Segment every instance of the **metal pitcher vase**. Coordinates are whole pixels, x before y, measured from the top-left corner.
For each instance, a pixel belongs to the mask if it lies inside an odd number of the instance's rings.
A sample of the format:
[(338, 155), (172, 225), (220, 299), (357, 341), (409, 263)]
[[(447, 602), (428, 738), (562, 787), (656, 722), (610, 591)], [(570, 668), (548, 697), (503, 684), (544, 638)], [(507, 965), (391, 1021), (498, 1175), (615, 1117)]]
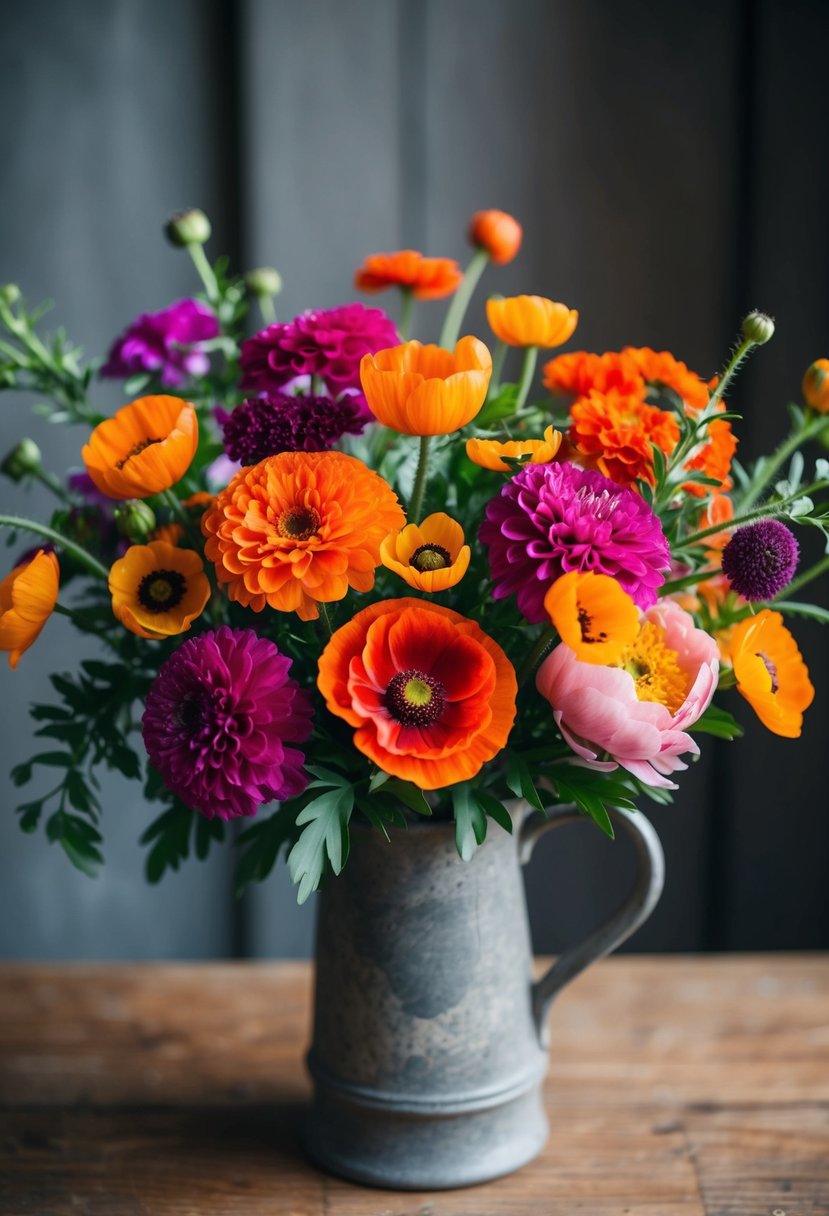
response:
[(396, 1189), (428, 1190), (476, 1184), (513, 1171), (536, 1156), (547, 1140), (548, 1126), (542, 1099), (542, 1083), (547, 1070), (546, 1014), (555, 995), (584, 968), (619, 945), (649, 916), (661, 895), (665, 862), (657, 834), (642, 813), (612, 812), (615, 825), (633, 838), (639, 869), (634, 888), (621, 908), (582, 942), (567, 949), (540, 980), (533, 981), (531, 947), (521, 869), (541, 832), (583, 818), (574, 807), (554, 807), (546, 819), (520, 800), (509, 805), (515, 826), (512, 835), (490, 822), (487, 840), (467, 863), (456, 855), (453, 823), (425, 821), (394, 833), (390, 844), (375, 830), (354, 825), (349, 865), (319, 893), (314, 1028), (308, 1064), (314, 1083), (314, 1098), (305, 1134), (309, 1154), (327, 1170), (355, 1181)]

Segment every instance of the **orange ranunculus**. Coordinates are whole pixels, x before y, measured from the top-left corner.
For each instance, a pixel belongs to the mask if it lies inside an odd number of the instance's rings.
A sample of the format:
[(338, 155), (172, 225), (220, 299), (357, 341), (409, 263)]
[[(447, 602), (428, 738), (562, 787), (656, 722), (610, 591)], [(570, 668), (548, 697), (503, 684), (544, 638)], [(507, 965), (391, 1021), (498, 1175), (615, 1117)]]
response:
[(709, 386), (695, 373), (689, 370), (686, 364), (677, 359), (667, 351), (657, 352), (649, 348), (625, 347), (620, 354), (632, 362), (649, 385), (671, 389), (679, 396), (691, 411), (702, 411), (707, 406), (711, 390), (716, 380)]
[(796, 739), (801, 734), (803, 713), (814, 699), (814, 689), (809, 679), (808, 671), (794, 639), (784, 625), (781, 613), (763, 609), (758, 613), (743, 620), (734, 627), (730, 640), (730, 654), (738, 690), (750, 704), (763, 724), (776, 735)]
[(581, 351), (559, 355), (545, 364), (543, 370), (543, 383), (551, 393), (577, 397), (587, 396), (592, 389), (605, 394), (614, 388), (621, 396), (644, 398), (645, 383), (634, 363), (617, 352), (607, 352), (603, 356)]
[(21, 655), (34, 643), (54, 609), (57, 600), (59, 587), (59, 562), (54, 552), (40, 549), (32, 559), (17, 566), (0, 583), (0, 651), (8, 651), (10, 665), (14, 670), (18, 665)]
[(362, 387), (370, 409), (382, 424), (401, 433), (422, 436), (452, 433), (470, 422), (480, 410), (486, 397), (492, 370), (491, 356), (486, 346), (476, 338), (469, 336), (460, 339), (453, 353), (438, 346), (409, 341), (398, 346), (363, 356), (360, 367)]
[[(716, 418), (707, 425), (707, 440), (691, 458), (682, 466), (687, 470), (696, 470), (721, 482), (719, 490), (728, 490), (732, 484), (729, 476), (732, 460), (736, 450), (738, 440), (734, 434), (729, 420)], [(685, 491), (697, 497), (702, 497), (710, 493), (711, 487), (689, 481), (682, 486)]]
[(373, 587), (381, 542), (389, 532), (402, 526), (406, 519), (389, 484), (359, 460), (339, 451), (283, 452), (240, 471), (202, 516), (202, 530), (207, 538), (205, 553), (214, 563), (219, 581), (227, 585), (230, 598), (259, 612), (267, 605), (281, 611), (296, 611), (303, 621), (318, 618), (318, 604), (342, 599), (350, 587), (365, 593)]
[(593, 390), (573, 404), (570, 411), (571, 423), (569, 438), (584, 455), (595, 458), (597, 468), (606, 476), (627, 487), (639, 478), (654, 485), (652, 444), (669, 456), (679, 439), (679, 428), (674, 414), (646, 404), (637, 398), (623, 396), (614, 388), (605, 393)]
[(132, 545), (123, 557), (115, 561), (110, 569), (109, 584), (114, 615), (130, 631), (144, 638), (156, 639), (177, 635), (187, 630), (204, 609), (210, 596), (210, 587), (201, 558), (197, 553), (157, 538), (146, 545)]
[(514, 720), (517, 685), (514, 670), (501, 648), (474, 622), (437, 604), (406, 598), (376, 603), (363, 610), (332, 636), (319, 660), (318, 685), (331, 712), (356, 728), (353, 744), (384, 771), (429, 791), (470, 779), (505, 746)]
[(829, 359), (821, 358), (812, 363), (806, 372), (802, 384), (802, 390), (804, 399), (807, 404), (821, 414), (829, 413)]
[(477, 211), (472, 218), (469, 230), (469, 239), (471, 244), (487, 251), (492, 262), (496, 264), (505, 264), (511, 262), (517, 254), (521, 246), (523, 233), (521, 224), (509, 214), (497, 209)]
[(464, 534), (460, 525), (448, 515), (439, 512), (429, 516), (419, 525), (412, 523), (397, 532), (390, 533), (380, 545), (380, 555), (383, 565), (401, 577), (413, 588), (430, 594), (448, 589), (460, 582), (469, 566), (471, 550), (464, 542)]
[(425, 257), (417, 251), (404, 250), (398, 252), (369, 255), (355, 273), (354, 287), (365, 292), (378, 292), (395, 286), (410, 291), (416, 299), (438, 299), (450, 295), (456, 290), (463, 278), (463, 272), (455, 259), (445, 258)]
[(548, 425), (542, 439), (534, 439), (501, 441), (472, 438), (466, 441), (466, 452), (469, 459), (481, 467), (500, 472), (509, 472), (513, 471), (505, 458), (516, 460), (527, 457), (525, 463), (538, 464), (551, 462), (559, 451), (563, 438), (562, 434), (553, 427)]
[(581, 661), (601, 665), (617, 664), (625, 650), (639, 635), (639, 611), (631, 598), (611, 576), (588, 571), (571, 571), (561, 576), (552, 583), (544, 598), (544, 605), (561, 639)]
[(564, 305), (542, 297), (531, 295), (504, 298), (492, 297), (486, 303), (487, 320), (496, 337), (508, 345), (522, 347), (533, 346), (547, 348), (558, 346), (569, 340), (578, 324), (578, 312)]
[(99, 424), (82, 450), (82, 457), (90, 477), (101, 492), (115, 499), (144, 498), (171, 488), (184, 476), (194, 457), (198, 442), (198, 421), (194, 407), (176, 396), (156, 395), (140, 398), (118, 410), (115, 415)]

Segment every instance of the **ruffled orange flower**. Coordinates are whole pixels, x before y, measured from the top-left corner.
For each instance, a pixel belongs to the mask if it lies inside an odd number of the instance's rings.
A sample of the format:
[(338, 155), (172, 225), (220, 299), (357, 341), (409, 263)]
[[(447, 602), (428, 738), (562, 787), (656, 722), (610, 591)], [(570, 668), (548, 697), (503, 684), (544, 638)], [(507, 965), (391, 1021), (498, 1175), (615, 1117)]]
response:
[(486, 301), (487, 320), (496, 337), (508, 345), (522, 347), (532, 346), (546, 348), (558, 346), (569, 340), (578, 324), (578, 311), (569, 309), (566, 305), (535, 295), (521, 295), (507, 298), (492, 297)]
[(654, 485), (652, 444), (668, 456), (679, 440), (679, 426), (673, 414), (648, 405), (636, 398), (623, 396), (614, 388), (605, 393), (591, 390), (587, 396), (576, 401), (570, 409), (571, 425), (568, 437), (584, 455), (594, 458), (598, 469), (606, 476), (627, 487), (639, 478)]
[(155, 639), (177, 635), (189, 629), (192, 623), (202, 612), (210, 596), (210, 587), (200, 556), (192, 550), (182, 549), (163, 540), (153, 540), (148, 545), (132, 545), (123, 557), (114, 562), (110, 570), (109, 585), (114, 616), (130, 631), (144, 638)]
[(491, 209), (476, 212), (472, 218), (469, 230), (469, 239), (471, 244), (487, 251), (492, 262), (496, 264), (505, 264), (512, 261), (520, 249), (523, 233), (521, 225), (514, 217), (500, 210)]
[(463, 278), (463, 272), (455, 259), (427, 257), (412, 249), (396, 252), (370, 255), (356, 272), (354, 282), (357, 289), (370, 293), (382, 291), (392, 287), (397, 287), (410, 291), (416, 299), (434, 299), (446, 297), (456, 290)]
[(716, 382), (715, 379), (709, 386), (683, 362), (677, 359), (667, 351), (657, 352), (649, 348), (625, 347), (620, 354), (632, 362), (649, 385), (671, 389), (679, 396), (691, 411), (702, 411), (707, 406), (711, 390)]
[(360, 367), (361, 384), (370, 409), (382, 424), (401, 433), (422, 436), (452, 433), (470, 422), (480, 410), (486, 397), (492, 370), (491, 356), (486, 346), (476, 338), (469, 336), (460, 339), (453, 353), (438, 346), (410, 341), (396, 347), (363, 356)]
[(801, 734), (803, 713), (814, 699), (814, 689), (809, 679), (808, 671), (794, 639), (784, 624), (780, 613), (764, 609), (756, 615), (746, 618), (734, 627), (730, 640), (730, 654), (738, 690), (749, 703), (763, 724), (773, 733), (788, 738), (797, 738)]
[(602, 355), (581, 351), (559, 355), (545, 364), (543, 370), (543, 383), (548, 390), (555, 395), (582, 397), (595, 389), (603, 394), (615, 389), (621, 395), (644, 399), (645, 383), (634, 363), (616, 352), (608, 352)]
[(805, 402), (812, 408), (821, 414), (829, 413), (829, 359), (821, 358), (812, 363), (805, 374), (802, 384), (802, 390)]
[(8, 652), (10, 666), (15, 670), (23, 653), (34, 643), (54, 609), (59, 592), (59, 564), (56, 556), (52, 551), (39, 550), (32, 559), (17, 566), (0, 583), (0, 651)]
[(380, 555), (383, 565), (400, 576), (413, 588), (429, 593), (439, 592), (455, 586), (468, 570), (471, 554), (470, 547), (464, 543), (464, 534), (460, 524), (444, 513), (436, 513), (427, 517), (420, 525), (410, 523), (400, 531), (389, 534), (381, 544)]
[[(728, 419), (715, 419), (707, 425), (707, 442), (682, 466), (687, 470), (696, 470), (719, 481), (721, 491), (728, 490), (732, 484), (729, 476), (732, 460), (736, 450), (738, 441)], [(683, 487), (685, 491), (697, 497), (703, 497), (711, 492), (711, 487), (688, 481)]]
[(511, 466), (507, 463), (505, 458), (517, 460), (528, 456), (527, 464), (549, 463), (557, 456), (563, 440), (562, 434), (550, 425), (545, 429), (543, 439), (536, 439), (501, 441), (473, 438), (466, 441), (466, 452), (469, 459), (481, 467), (500, 472), (512, 472)]
[(218, 580), (227, 585), (230, 598), (259, 612), (267, 605), (281, 611), (296, 611), (303, 621), (318, 618), (318, 604), (342, 599), (350, 587), (363, 593), (372, 589), (381, 540), (391, 531), (402, 527), (406, 519), (394, 493), (382, 478), (355, 458), (337, 451), (316, 452), (283, 452), (239, 472), (202, 517), (206, 556), (215, 563)]
[(544, 605), (561, 639), (581, 661), (601, 665), (616, 664), (628, 646), (632, 644), (639, 634), (639, 611), (631, 598), (613, 577), (593, 572), (570, 571), (555, 580), (545, 595)]
[(470, 779), (505, 746), (515, 715), (517, 685), (514, 670), (499, 645), (473, 621), (435, 604), (406, 598), (377, 603), (363, 610), (333, 635), (319, 660), (318, 685), (331, 712), (356, 728), (353, 744), (384, 771), (427, 790), (440, 788)]
[(82, 459), (91, 478), (101, 492), (115, 499), (144, 498), (167, 490), (181, 480), (192, 462), (198, 443), (198, 423), (195, 407), (177, 397), (156, 395), (140, 398), (118, 410), (115, 415), (99, 424), (82, 450)]

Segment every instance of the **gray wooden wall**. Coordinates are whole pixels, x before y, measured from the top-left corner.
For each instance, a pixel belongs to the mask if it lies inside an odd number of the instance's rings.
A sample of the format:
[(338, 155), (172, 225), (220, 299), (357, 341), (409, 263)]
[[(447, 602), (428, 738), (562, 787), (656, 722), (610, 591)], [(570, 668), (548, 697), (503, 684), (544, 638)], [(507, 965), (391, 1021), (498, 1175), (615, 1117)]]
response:
[[(475, 208), (495, 205), (515, 212), (527, 227), (522, 257), (499, 274), (497, 289), (546, 293), (581, 309), (580, 344), (599, 350), (628, 343), (667, 347), (706, 375), (720, 366), (741, 314), (757, 304), (778, 316), (778, 334), (741, 382), (734, 399), (745, 411), (744, 452), (771, 446), (785, 424), (784, 409), (810, 359), (829, 353), (828, 128), (824, 62), (829, 30), (829, 5), (798, 0), (677, 0), (296, 0), (33, 0), (5, 8), (0, 56), (0, 281), (17, 281), (31, 301), (53, 297), (56, 319), (95, 352), (140, 310), (159, 308), (193, 287), (186, 260), (160, 239), (161, 221), (176, 207), (201, 204), (214, 220), (214, 250), (229, 249), (241, 266), (275, 263), (286, 279), (281, 314), (349, 300), (352, 269), (365, 252), (408, 245), (464, 259), (464, 223)], [(829, 946), (829, 818), (825, 789), (827, 638), (805, 624), (796, 629), (819, 690), (802, 742), (794, 745), (752, 727), (743, 744), (713, 747), (685, 778), (675, 807), (653, 812), (668, 855), (668, 889), (658, 912), (633, 943), (640, 950)], [(56, 618), (16, 672), (1, 673), (0, 954), (16, 957), (197, 957), (232, 954), (303, 955), (310, 946), (313, 905), (297, 911), (284, 870), (238, 906), (232, 900), (230, 858), (220, 854), (151, 890), (144, 886), (137, 840), (147, 819), (137, 790), (113, 779), (107, 786), (107, 870), (93, 883), (73, 871), (61, 854), (17, 829), (6, 769), (33, 748), (24, 705), (47, 692), (47, 673), (80, 657), (72, 633)], [(549, 951), (590, 924), (625, 885), (629, 857), (585, 824), (547, 838), (537, 849), (528, 883), (536, 946)], [(35, 436), (56, 468), (76, 460), (83, 436), (30, 421), (26, 402), (2, 397), (2, 451), (24, 430)], [(37, 492), (24, 503), (7, 482), (0, 487), (1, 507), (47, 511)], [(421, 328), (434, 335), (438, 307), (421, 311)], [(103, 405), (121, 405), (111, 388), (99, 389)]]

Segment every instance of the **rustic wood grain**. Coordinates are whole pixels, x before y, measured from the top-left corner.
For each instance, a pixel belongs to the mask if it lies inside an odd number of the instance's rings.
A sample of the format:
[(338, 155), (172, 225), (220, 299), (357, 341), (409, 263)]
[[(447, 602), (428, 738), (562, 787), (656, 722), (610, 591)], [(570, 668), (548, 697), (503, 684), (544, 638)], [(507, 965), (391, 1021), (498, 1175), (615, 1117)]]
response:
[(538, 1160), (512, 1178), (459, 1192), (407, 1195), (365, 1189), (319, 1175), (302, 1157), (298, 1135), (308, 1090), (301, 1057), (308, 1030), (310, 972), (306, 964), (145, 966), (17, 966), (0, 967), (0, 1211), (6, 1216), (138, 1216), (261, 1216), (559, 1216), (576, 1211), (604, 1216), (816, 1216), (829, 1213), (829, 958), (818, 956), (724, 956), (713, 958), (617, 958), (598, 965), (561, 997), (552, 1014), (552, 1048), (547, 1100), (553, 1130), (548, 1147)]

